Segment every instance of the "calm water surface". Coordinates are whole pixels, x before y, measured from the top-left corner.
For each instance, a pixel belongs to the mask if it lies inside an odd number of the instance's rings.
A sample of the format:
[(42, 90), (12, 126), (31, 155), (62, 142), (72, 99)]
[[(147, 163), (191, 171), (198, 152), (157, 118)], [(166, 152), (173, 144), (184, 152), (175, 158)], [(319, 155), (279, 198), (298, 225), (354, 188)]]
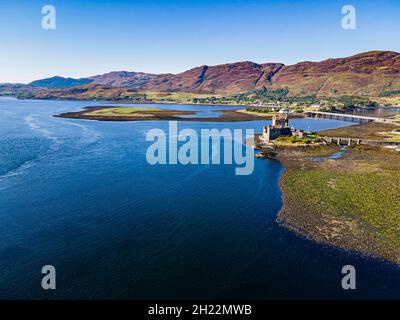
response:
[[(150, 166), (146, 161), (145, 153), (149, 143), (145, 141), (146, 132), (153, 128), (168, 129), (168, 122), (102, 122), (54, 118), (54, 114), (75, 110), (87, 105), (105, 105), (99, 102), (27, 101), (0, 98), (0, 298), (261, 298), (400, 298), (400, 268), (384, 262), (316, 244), (292, 234), (274, 223), (281, 204), (279, 178), (283, 168), (278, 162), (255, 159), (255, 170), (251, 176), (236, 176), (233, 165)], [(253, 128), (259, 133), (265, 121), (235, 123), (210, 123), (180, 122), (177, 127), (199, 129), (204, 128)], [(357, 290), (349, 292), (341, 290), (341, 266), (352, 263), (357, 269)], [(303, 119), (292, 121), (292, 125), (313, 130), (332, 128), (350, 124), (331, 120)], [(57, 272), (57, 290), (50, 292), (41, 290), (41, 267), (47, 264), (55, 265)], [(195, 111), (208, 117), (224, 107), (181, 106), (160, 107)]]

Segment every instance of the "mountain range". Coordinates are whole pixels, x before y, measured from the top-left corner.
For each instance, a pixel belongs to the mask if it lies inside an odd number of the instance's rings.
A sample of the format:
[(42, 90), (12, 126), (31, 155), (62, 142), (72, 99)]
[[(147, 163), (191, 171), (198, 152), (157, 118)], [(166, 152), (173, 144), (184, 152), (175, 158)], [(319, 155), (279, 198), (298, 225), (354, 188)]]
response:
[[(91, 97), (108, 98), (128, 92), (180, 92), (202, 94), (212, 94), (225, 95), (242, 93), (263, 88), (278, 89), (287, 89), (290, 96), (312, 96), (321, 97), (356, 96), (375, 97), (385, 95), (400, 95), (400, 53), (389, 51), (371, 51), (349, 57), (330, 59), (319, 62), (302, 62), (292, 65), (285, 65), (281, 63), (266, 63), (260, 64), (248, 61), (211, 66), (203, 65), (178, 74), (156, 74), (137, 72), (120, 71), (79, 79), (56, 77), (34, 81), (27, 85), (15, 85), (19, 91), (29, 92), (36, 98), (87, 98)], [(10, 91), (13, 85), (0, 85), (0, 92)]]

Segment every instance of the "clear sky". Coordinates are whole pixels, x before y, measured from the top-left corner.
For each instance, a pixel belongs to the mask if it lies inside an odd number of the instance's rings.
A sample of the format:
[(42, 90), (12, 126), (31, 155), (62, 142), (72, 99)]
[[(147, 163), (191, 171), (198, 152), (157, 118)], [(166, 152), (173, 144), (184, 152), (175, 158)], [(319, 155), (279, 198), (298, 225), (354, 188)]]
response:
[[(343, 57), (370, 50), (390, 50), (400, 52), (400, 0), (394, 0), (291, 0), (111, 0), (0, 0), (0, 82), (26, 82), (56, 75), (74, 77), (85, 77), (116, 70), (139, 71), (158, 73), (177, 73), (193, 67), (205, 64), (209, 65), (248, 60), (260, 63), (269, 62), (279, 62), (290, 64), (305, 60), (317, 61), (332, 57)], [(341, 26), (341, 7), (347, 4), (353, 5), (357, 11), (357, 30), (344, 30)], [(52, 4), (57, 10), (57, 30), (42, 30), (42, 6)]]

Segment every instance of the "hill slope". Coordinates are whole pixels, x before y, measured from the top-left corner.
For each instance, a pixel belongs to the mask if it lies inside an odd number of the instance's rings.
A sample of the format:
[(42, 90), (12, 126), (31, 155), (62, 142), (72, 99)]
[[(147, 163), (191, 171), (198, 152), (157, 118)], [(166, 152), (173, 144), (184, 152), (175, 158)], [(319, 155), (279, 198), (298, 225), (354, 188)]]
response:
[(383, 96), (400, 96), (400, 53), (388, 51), (372, 51), (345, 58), (329, 59), (321, 62), (302, 62), (288, 66), (278, 63), (259, 64), (247, 61), (213, 66), (200, 66), (178, 74), (153, 74), (137, 72), (113, 72), (84, 79), (68, 79), (57, 77), (36, 81), (30, 84), (33, 87), (40, 87), (40, 90), (34, 90), (33, 97), (74, 98), (80, 99), (82, 95), (88, 98), (96, 98), (98, 93), (102, 92), (100, 98), (117, 96), (120, 98), (135, 91), (178, 92), (230, 95), (260, 89), (264, 87), (274, 89), (289, 89), (289, 96), (308, 96), (327, 97), (356, 96), (372, 97)]
[(55, 77), (38, 80), (31, 82), (29, 85), (35, 88), (36, 87), (53, 89), (56, 88), (68, 88), (76, 86), (88, 84), (92, 82), (94, 80), (84, 78), (82, 79), (65, 78), (57, 76), (55, 76)]
[(112, 72), (101, 75), (95, 76), (90, 78), (94, 84), (117, 87), (133, 87), (140, 88), (146, 86), (146, 84), (158, 75), (150, 74), (146, 73), (136, 72), (116, 71), (118, 72)]
[(388, 94), (393, 93), (400, 89), (400, 54), (395, 52), (385, 51), (373, 51), (346, 58), (330, 59), (320, 62), (303, 62), (290, 66), (283, 67), (273, 78), (273, 87), (279, 88), (283, 87), (287, 87), (291, 95), (301, 96), (314, 94), (318, 96), (340, 96), (347, 95), (370, 96), (377, 96), (385, 92)]

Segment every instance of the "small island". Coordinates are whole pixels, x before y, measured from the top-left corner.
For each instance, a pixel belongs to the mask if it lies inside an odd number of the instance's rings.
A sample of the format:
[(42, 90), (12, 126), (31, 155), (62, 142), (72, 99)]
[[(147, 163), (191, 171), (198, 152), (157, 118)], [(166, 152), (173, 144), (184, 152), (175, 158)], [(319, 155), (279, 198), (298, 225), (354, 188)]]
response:
[(74, 112), (69, 112), (57, 115), (54, 116), (56, 117), (78, 119), (105, 121), (133, 121), (156, 120), (176, 120), (178, 115), (191, 115), (195, 112), (185, 111), (163, 110), (158, 108), (136, 107), (85, 107), (82, 111)]
[[(99, 107), (85, 107), (82, 111), (62, 113), (54, 117), (105, 121), (183, 121), (206, 122), (236, 122), (243, 121), (266, 120), (271, 120), (274, 114), (275, 113), (258, 113), (246, 112), (246, 110), (215, 110), (219, 115), (215, 117), (200, 117), (196, 116), (196, 111), (188, 111), (172, 110), (148, 107), (118, 107), (101, 106)], [(303, 118), (305, 115), (292, 113), (290, 118)]]

